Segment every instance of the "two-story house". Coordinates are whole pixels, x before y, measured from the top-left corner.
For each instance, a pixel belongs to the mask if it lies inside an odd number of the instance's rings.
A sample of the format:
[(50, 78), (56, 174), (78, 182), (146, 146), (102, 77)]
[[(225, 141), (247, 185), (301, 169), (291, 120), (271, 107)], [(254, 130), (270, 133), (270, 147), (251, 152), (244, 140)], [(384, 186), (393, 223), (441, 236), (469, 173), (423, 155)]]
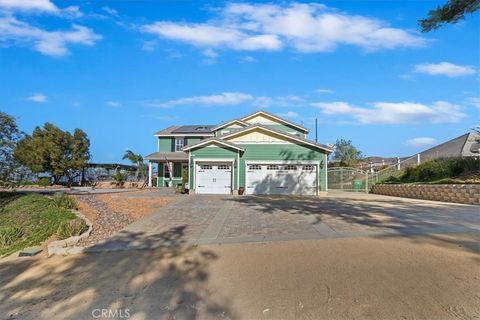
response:
[(192, 193), (219, 194), (235, 194), (239, 193), (252, 194), (288, 194), (319, 195), (327, 190), (327, 156), (333, 151), (330, 147), (307, 139), (308, 129), (287, 120), (263, 111), (259, 111), (252, 114), (217, 125), (196, 125), (172, 126), (156, 133), (158, 141), (158, 151), (145, 157), (149, 162), (149, 185), (152, 186), (152, 165), (158, 164), (157, 187), (174, 187), (182, 183), (182, 175), (187, 181), (187, 189)]

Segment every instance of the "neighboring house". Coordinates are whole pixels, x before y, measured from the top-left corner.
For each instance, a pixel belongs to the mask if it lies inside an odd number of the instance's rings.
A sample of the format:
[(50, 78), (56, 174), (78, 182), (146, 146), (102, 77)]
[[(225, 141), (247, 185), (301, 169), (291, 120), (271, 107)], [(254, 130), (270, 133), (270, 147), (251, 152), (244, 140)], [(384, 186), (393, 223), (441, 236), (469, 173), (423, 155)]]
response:
[(332, 148), (307, 139), (308, 129), (302, 126), (263, 111), (259, 111), (252, 114), (217, 125), (204, 125), (172, 126), (154, 134), (158, 139), (158, 151), (146, 157), (149, 162), (149, 173), (152, 178), (152, 163), (158, 164), (157, 187), (169, 187), (181, 184), (183, 179), (188, 181), (187, 187), (191, 193), (208, 194), (237, 194), (241, 189), (247, 194), (294, 194), (317, 195), (327, 190), (327, 156), (332, 152)]
[(421, 162), (438, 158), (459, 157), (480, 157), (479, 147), (480, 149), (480, 134), (476, 132), (469, 132), (471, 133), (466, 133), (460, 136), (426, 150), (420, 153)]

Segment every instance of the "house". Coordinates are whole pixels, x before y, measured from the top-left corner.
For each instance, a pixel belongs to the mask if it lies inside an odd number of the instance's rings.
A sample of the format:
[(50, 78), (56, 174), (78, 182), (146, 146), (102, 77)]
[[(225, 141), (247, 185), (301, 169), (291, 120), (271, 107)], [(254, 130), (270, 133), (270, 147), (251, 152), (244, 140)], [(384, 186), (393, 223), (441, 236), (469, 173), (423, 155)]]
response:
[(150, 184), (152, 186), (152, 165), (158, 165), (157, 187), (170, 187), (179, 185), (185, 180), (190, 193), (205, 194), (290, 194), (317, 195), (327, 192), (327, 156), (332, 152), (332, 148), (307, 139), (308, 129), (300, 125), (263, 111), (258, 111), (242, 118), (236, 119), (217, 125), (197, 125), (171, 126), (154, 134), (158, 140), (158, 151), (148, 155)]

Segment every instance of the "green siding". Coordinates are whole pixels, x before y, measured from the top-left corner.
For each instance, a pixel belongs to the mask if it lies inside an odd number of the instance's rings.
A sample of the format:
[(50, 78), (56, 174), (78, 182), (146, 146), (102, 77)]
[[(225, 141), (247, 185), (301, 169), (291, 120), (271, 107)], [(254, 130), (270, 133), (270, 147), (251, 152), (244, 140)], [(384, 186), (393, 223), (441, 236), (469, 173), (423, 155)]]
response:
[(158, 146), (158, 152), (172, 152), (172, 138), (170, 137), (159, 137)]
[[(216, 132), (216, 136), (218, 137), (223, 135), (230, 134), (243, 129), (242, 127), (226, 127), (221, 129), (217, 131)], [(229, 131), (230, 132), (225, 132), (225, 131)]]
[(303, 138), (305, 133), (302, 131), (296, 128), (281, 124), (275, 124), (269, 125), (266, 124), (262, 126), (271, 128), (278, 131), (285, 132), (290, 134), (294, 134), (298, 136)]
[[(175, 185), (182, 183), (182, 178), (181, 174), (182, 168), (182, 163), (173, 163), (173, 175), (172, 179), (173, 183), (173, 186), (177, 186)], [(158, 168), (157, 187), (165, 187), (166, 183), (169, 179), (170, 178), (164, 178), (164, 167), (163, 163), (159, 163)]]
[(234, 170), (233, 178), (234, 180), (234, 190), (236, 187), (237, 182), (237, 178), (238, 180), (236, 167), (237, 155), (237, 151), (223, 147), (219, 147), (215, 146), (216, 147), (205, 147), (193, 150), (190, 152), (191, 158), (190, 164), (189, 173), (190, 188), (193, 189), (195, 185), (194, 176), (194, 160), (199, 163), (203, 159), (235, 159), (234, 168), (231, 169)]
[(187, 145), (190, 145), (195, 144), (201, 141), (203, 139), (199, 137), (186, 137), (187, 141)]
[(245, 149), (245, 153), (241, 154), (240, 163), (240, 175), (239, 179), (240, 187), (245, 187), (245, 161), (258, 161), (265, 160), (266, 162), (271, 161), (286, 161), (319, 160), (321, 161), (319, 171), (319, 181), (320, 191), (326, 191), (326, 154), (322, 152), (305, 145), (300, 145), (294, 144), (284, 145), (274, 144), (270, 145), (266, 144), (250, 144), (246, 145), (242, 144), (241, 146)]

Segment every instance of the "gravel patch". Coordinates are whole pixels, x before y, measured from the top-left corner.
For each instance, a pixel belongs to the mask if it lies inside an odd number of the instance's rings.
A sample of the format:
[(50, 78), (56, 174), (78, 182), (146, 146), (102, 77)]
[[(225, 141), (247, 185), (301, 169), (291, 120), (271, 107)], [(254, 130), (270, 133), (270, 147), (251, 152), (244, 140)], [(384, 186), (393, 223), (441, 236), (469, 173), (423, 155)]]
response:
[(81, 246), (91, 246), (102, 240), (104, 240), (133, 222), (134, 218), (127, 214), (119, 212), (113, 211), (104, 201), (100, 200), (98, 196), (94, 195), (76, 195), (77, 200), (94, 210), (96, 214), (93, 224), (93, 229), (89, 237), (81, 240), (78, 245)]

